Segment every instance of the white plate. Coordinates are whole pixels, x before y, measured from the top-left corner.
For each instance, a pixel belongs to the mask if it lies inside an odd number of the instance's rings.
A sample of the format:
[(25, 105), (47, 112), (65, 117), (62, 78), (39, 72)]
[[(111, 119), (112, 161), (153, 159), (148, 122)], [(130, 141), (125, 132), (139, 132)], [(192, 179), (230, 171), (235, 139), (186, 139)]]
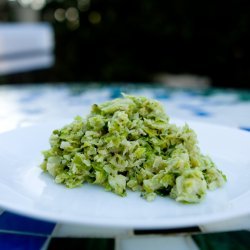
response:
[(55, 184), (52, 178), (38, 167), (42, 160), (41, 150), (49, 148), (48, 139), (52, 130), (58, 127), (59, 123), (44, 124), (15, 130), (4, 134), (0, 134), (0, 207), (22, 214), (42, 219), (59, 222), (65, 222), (97, 226), (132, 228), (165, 228), (200, 225), (248, 214), (250, 210), (250, 133), (231, 128), (194, 122), (187, 122), (197, 133), (201, 148), (203, 153), (208, 153), (216, 163), (218, 167), (227, 175), (228, 181), (224, 187), (213, 191), (209, 191), (203, 203), (190, 205), (178, 203), (169, 198), (158, 197), (152, 202), (148, 202), (140, 197), (140, 192), (128, 192), (127, 197), (122, 198), (112, 193), (104, 191), (102, 187), (94, 185), (84, 185), (80, 188), (68, 189), (61, 185)]

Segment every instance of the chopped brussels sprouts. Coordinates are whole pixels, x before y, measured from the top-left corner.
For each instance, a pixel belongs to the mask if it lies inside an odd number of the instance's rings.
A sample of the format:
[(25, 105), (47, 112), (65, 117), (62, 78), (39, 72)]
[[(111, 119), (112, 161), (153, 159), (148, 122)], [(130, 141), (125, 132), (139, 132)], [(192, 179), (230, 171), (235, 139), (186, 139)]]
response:
[(180, 128), (170, 123), (168, 116), (159, 102), (143, 97), (123, 95), (123, 98), (116, 99), (99, 105), (94, 104), (90, 113), (85, 120), (78, 115), (73, 122), (60, 129), (54, 130), (50, 138), (50, 149), (43, 152), (44, 160), (41, 165), (42, 169), (54, 177), (56, 183), (61, 183), (71, 188), (81, 185), (85, 182), (101, 185), (107, 190), (111, 191), (121, 196), (125, 196), (127, 189), (141, 192), (141, 195), (149, 201), (153, 200), (157, 195), (168, 196), (180, 202), (191, 203), (200, 202), (205, 196), (208, 189), (214, 189), (223, 185), (226, 181), (225, 175), (218, 169), (210, 158), (202, 154), (199, 149), (195, 132), (187, 124)]

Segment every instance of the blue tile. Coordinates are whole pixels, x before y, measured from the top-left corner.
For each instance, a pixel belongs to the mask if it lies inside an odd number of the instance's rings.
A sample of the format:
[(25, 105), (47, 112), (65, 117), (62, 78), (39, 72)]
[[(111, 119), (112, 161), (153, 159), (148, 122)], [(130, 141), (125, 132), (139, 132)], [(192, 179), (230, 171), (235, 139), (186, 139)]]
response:
[(114, 87), (110, 89), (110, 98), (113, 99), (121, 97), (121, 92), (122, 92), (120, 87)]
[(44, 110), (40, 108), (22, 108), (21, 110), (22, 112), (30, 115), (39, 114), (44, 112)]
[(192, 105), (184, 104), (182, 104), (178, 106), (182, 109), (189, 110), (195, 115), (198, 116), (206, 117), (207, 116), (211, 116), (211, 113), (199, 108), (199, 107)]
[(193, 97), (200, 96), (200, 93), (198, 91), (194, 90), (185, 90), (183, 91), (185, 94), (186, 95), (190, 97)]
[(211, 116), (212, 115), (208, 112), (199, 110), (195, 110), (197, 111), (194, 111), (194, 114), (197, 116), (203, 116), (203, 117), (207, 116)]
[(5, 211), (0, 217), (0, 230), (16, 231), (32, 233), (36, 234), (40, 234), (49, 235), (53, 230), (55, 226), (55, 223), (47, 222), (22, 216), (21, 216), (8, 212)]
[(170, 99), (170, 94), (169, 94), (162, 92), (160, 93), (155, 93), (154, 98), (160, 100), (165, 100)]
[(240, 129), (250, 132), (250, 127), (240, 127)]
[(4, 233), (0, 233), (0, 249), (3, 250), (40, 250), (46, 241), (47, 239), (47, 237), (34, 236), (27, 235), (23, 235)]
[(42, 92), (40, 91), (33, 91), (29, 93), (28, 93), (24, 96), (19, 99), (19, 102), (24, 103), (29, 103), (37, 99), (42, 96)]

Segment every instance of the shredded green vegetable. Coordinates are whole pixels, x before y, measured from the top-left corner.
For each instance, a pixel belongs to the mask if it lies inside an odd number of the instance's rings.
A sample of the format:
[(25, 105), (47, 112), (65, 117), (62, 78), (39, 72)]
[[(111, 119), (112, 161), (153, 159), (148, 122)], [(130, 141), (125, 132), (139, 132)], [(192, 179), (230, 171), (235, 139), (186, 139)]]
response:
[(44, 160), (40, 167), (54, 177), (56, 183), (61, 183), (70, 188), (79, 186), (86, 182), (101, 185), (107, 190), (125, 197), (127, 189), (140, 192), (144, 198), (150, 201), (154, 199), (156, 195), (169, 196), (179, 202), (196, 203), (203, 199), (208, 189), (214, 189), (223, 185), (226, 181), (226, 177), (221, 171), (217, 169), (214, 163), (209, 157), (202, 154), (199, 149), (195, 132), (187, 125), (180, 127), (170, 123), (167, 115), (159, 102), (143, 97), (123, 95), (123, 98), (112, 100), (99, 105), (94, 104), (90, 113), (85, 120), (78, 115), (73, 122), (58, 130), (54, 130), (50, 138), (51, 149), (43, 151)]

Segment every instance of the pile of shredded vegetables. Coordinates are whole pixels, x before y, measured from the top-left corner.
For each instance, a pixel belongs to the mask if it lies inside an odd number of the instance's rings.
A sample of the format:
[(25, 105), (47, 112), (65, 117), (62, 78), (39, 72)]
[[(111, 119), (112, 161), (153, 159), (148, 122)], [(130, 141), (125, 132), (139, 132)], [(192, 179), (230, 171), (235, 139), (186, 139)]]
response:
[(127, 189), (138, 191), (149, 201), (154, 199), (156, 195), (169, 196), (177, 201), (192, 203), (196, 203), (203, 199), (208, 189), (214, 189), (223, 185), (226, 180), (225, 175), (218, 169), (210, 158), (202, 154), (198, 146), (195, 132), (186, 125), (179, 127), (169, 122), (169, 118), (160, 103), (154, 100), (143, 97), (124, 95), (123, 98), (116, 99), (99, 105), (94, 104), (90, 113), (85, 119), (79, 116), (70, 124), (60, 129), (54, 130), (50, 138), (51, 149), (43, 151), (44, 160), (40, 167), (54, 177), (56, 183), (61, 183), (70, 188), (79, 186), (86, 182), (101, 185), (107, 190), (125, 197)]

